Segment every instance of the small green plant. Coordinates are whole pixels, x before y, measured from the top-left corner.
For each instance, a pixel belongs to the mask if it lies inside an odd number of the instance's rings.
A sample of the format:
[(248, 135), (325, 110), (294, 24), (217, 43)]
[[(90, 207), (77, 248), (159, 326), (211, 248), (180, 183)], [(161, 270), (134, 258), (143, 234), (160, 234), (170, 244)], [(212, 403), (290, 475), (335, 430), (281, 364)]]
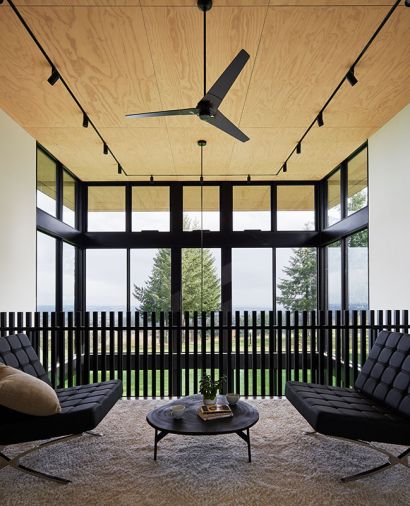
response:
[(210, 375), (204, 375), (200, 382), (200, 393), (203, 395), (204, 399), (214, 399), (217, 393), (222, 387), (226, 380), (226, 376), (222, 376), (219, 380), (213, 381)]

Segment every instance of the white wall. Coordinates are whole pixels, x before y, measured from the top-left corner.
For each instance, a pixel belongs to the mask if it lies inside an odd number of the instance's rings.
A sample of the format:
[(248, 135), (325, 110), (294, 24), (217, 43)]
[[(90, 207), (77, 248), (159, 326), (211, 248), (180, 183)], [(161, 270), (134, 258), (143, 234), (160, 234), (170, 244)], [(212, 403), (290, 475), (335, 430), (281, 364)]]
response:
[(375, 309), (410, 309), (410, 105), (408, 105), (369, 139), (369, 264), (370, 308)]
[(7, 115), (0, 108), (0, 311), (34, 311), (36, 303), (36, 141)]

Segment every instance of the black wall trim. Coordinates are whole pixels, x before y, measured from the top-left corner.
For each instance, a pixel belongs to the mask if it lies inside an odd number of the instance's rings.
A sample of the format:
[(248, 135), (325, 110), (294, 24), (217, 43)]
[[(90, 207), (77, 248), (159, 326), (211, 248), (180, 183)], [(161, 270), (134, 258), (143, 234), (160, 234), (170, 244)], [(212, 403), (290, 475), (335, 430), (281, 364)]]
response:
[(82, 247), (82, 234), (77, 230), (73, 228), (42, 210), (37, 208), (37, 229), (42, 232), (53, 235), (54, 237), (59, 238), (76, 246)]
[(368, 208), (366, 207), (358, 211), (339, 222), (324, 230), (321, 234), (321, 242), (323, 246), (330, 244), (335, 241), (339, 240), (363, 229), (367, 227), (369, 217)]

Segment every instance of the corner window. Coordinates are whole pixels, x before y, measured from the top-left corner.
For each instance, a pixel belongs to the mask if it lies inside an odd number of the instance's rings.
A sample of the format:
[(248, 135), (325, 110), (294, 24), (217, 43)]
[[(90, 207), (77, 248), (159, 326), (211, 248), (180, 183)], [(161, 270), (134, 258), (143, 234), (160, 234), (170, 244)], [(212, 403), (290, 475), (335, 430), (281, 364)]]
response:
[(333, 175), (328, 178), (327, 183), (327, 225), (330, 226), (340, 221), (342, 217), (341, 214), (341, 172), (339, 168)]
[(56, 215), (56, 195), (57, 191), (56, 189), (57, 185), (56, 180), (57, 175), (56, 170), (56, 162), (41, 150), (37, 148), (37, 207), (55, 217)]
[(347, 207), (348, 215), (352, 214), (368, 205), (368, 187), (367, 164), (367, 147), (357, 154), (354, 158), (349, 161), (347, 166), (348, 182), (348, 192), (347, 196), (348, 198)]
[(76, 182), (74, 178), (68, 173), (64, 169), (63, 174), (63, 221), (72, 227), (75, 227), (75, 208), (76, 186)]

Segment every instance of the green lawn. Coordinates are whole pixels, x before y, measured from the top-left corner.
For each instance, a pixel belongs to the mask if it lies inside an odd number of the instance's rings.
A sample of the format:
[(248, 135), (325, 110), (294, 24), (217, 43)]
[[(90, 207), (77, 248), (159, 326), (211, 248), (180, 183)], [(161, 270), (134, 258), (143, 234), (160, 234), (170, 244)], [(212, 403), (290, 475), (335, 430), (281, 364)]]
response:
[[(182, 395), (192, 394), (198, 392), (198, 386), (194, 388), (194, 370), (189, 370), (189, 393), (185, 389), (185, 370), (182, 370), (181, 383)], [(153, 375), (150, 369), (147, 375), (147, 389), (148, 397), (153, 397)], [(131, 397), (135, 397), (136, 389), (136, 372), (132, 370), (130, 374), (131, 388)], [(169, 381), (168, 370), (164, 370), (164, 395), (169, 397)], [(139, 371), (139, 396), (144, 396), (144, 375), (143, 371)], [(240, 372), (240, 382), (239, 393), (245, 395), (245, 373), (242, 369)], [(160, 389), (160, 372), (156, 370), (156, 377), (155, 394), (158, 398), (161, 394)], [(257, 396), (262, 395), (261, 384), (261, 370), (257, 371)], [(253, 370), (248, 371), (249, 391), (249, 395), (252, 395), (253, 381)], [(124, 396), (128, 395), (126, 389), (128, 374), (123, 371), (122, 380), (124, 389), (123, 394)], [(265, 371), (265, 395), (269, 394), (269, 371)], [(285, 385), (287, 380), (286, 375), (286, 371), (282, 371), (282, 394), (284, 394)], [(105, 379), (119, 379), (118, 372), (115, 371), (114, 378), (110, 378), (108, 370)], [(102, 381), (102, 371), (98, 371), (98, 377), (97, 382)], [(312, 378), (309, 369), (307, 372), (307, 382)], [(89, 378), (89, 383), (94, 382), (92, 372)], [(292, 369), (290, 379), (294, 380), (294, 372)], [(199, 369), (198, 374), (198, 383), (202, 373)], [(302, 374), (300, 370), (299, 376), (299, 380), (302, 381)], [(219, 372), (215, 370), (215, 377), (218, 378)], [(73, 380), (75, 386), (76, 379), (74, 375)], [(276, 374), (273, 382), (277, 382)], [(68, 387), (68, 381), (66, 381), (65, 386)], [(232, 389), (238, 391), (237, 386)], [(210, 374), (210, 369), (206, 372)], [(234, 375), (234, 380), (237, 378)]]

